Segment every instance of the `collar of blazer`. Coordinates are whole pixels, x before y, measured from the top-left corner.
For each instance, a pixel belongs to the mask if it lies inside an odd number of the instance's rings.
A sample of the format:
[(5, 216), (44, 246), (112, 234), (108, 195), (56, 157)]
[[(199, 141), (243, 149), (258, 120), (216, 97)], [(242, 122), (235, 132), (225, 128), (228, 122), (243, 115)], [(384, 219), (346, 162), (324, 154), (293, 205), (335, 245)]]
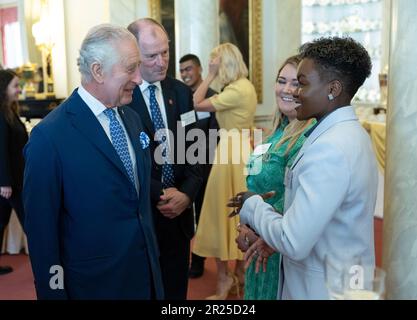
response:
[[(81, 98), (75, 90), (69, 98), (64, 102), (66, 113), (69, 114), (72, 125), (77, 130), (89, 141), (108, 159), (123, 173), (130, 182), (130, 179), (124, 166), (121, 160), (107, 136), (100, 123), (90, 109)], [(121, 116), (126, 127), (126, 124), (121, 114)], [(126, 128), (129, 133), (128, 125)], [(129, 132), (130, 137), (132, 141), (132, 137)], [(134, 147), (135, 151), (138, 148)]]
[(320, 122), (317, 125), (305, 141), (290, 169), (293, 170), (303, 155), (305, 150), (324, 133), (335, 125), (342, 122), (349, 121), (357, 121), (358, 119), (352, 106), (345, 106), (335, 110), (327, 116)]

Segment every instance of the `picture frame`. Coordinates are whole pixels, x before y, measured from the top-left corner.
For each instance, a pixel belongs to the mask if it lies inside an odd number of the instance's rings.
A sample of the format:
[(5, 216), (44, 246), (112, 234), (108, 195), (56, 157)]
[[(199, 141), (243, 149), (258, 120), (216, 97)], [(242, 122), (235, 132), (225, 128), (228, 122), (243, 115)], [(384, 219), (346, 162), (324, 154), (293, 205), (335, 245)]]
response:
[[(248, 44), (247, 48), (240, 47), (242, 53), (247, 52), (248, 56), (247, 61), (248, 65), (249, 77), (255, 88), (257, 94), (258, 104), (262, 103), (263, 99), (263, 68), (262, 59), (263, 55), (262, 50), (263, 45), (262, 28), (262, 0), (244, 0), (239, 2), (248, 9), (248, 22), (246, 28), (249, 28), (243, 32), (248, 36), (248, 40), (243, 42)], [(161, 22), (161, 0), (149, 0), (149, 4), (150, 16), (156, 20)], [(229, 1), (233, 2), (236, 0), (219, 0), (218, 7), (221, 8), (221, 4), (220, 1)], [(219, 40), (221, 37), (220, 32), (220, 22), (219, 25)]]

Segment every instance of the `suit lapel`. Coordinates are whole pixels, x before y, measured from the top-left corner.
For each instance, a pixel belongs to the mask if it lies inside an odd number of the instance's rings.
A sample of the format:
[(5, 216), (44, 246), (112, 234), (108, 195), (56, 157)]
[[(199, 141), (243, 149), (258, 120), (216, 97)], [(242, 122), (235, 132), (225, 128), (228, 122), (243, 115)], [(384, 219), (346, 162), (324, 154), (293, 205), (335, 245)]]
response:
[(129, 178), (121, 160), (108, 137), (97, 119), (75, 90), (72, 96), (68, 99), (72, 100), (68, 107), (67, 112), (72, 118), (72, 125), (79, 131), (111, 162), (119, 169), (119, 171), (125, 175), (128, 180)]
[(141, 91), (139, 86), (137, 86), (134, 91), (131, 105), (134, 110), (138, 113), (147, 132), (150, 137), (154, 137), (154, 130), (152, 121), (148, 111), (147, 106), (144, 99)]
[(177, 129), (176, 127), (177, 115), (177, 109), (174, 90), (168, 85), (167, 80), (163, 80), (165, 81), (161, 81), (161, 85), (163, 97), (164, 99), (165, 109), (167, 117), (168, 127), (172, 132), (175, 137)]
[(357, 117), (352, 107), (348, 106), (337, 109), (330, 114), (319, 123), (311, 133), (308, 137), (304, 143), (290, 169), (294, 169), (297, 164), (302, 157), (306, 149), (312, 144), (323, 134), (328, 130), (334, 126), (341, 122), (348, 121), (357, 121)]

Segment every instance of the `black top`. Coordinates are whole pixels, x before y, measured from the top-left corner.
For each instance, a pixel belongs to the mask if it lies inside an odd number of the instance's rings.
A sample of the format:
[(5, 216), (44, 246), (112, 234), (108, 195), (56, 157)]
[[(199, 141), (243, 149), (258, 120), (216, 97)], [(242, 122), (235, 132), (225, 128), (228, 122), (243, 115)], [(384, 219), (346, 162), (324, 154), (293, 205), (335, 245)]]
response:
[(9, 124), (6, 120), (4, 114), (0, 113), (0, 186), (11, 186), (12, 188), (21, 190), (23, 185), (24, 160), (23, 155), (23, 149), (28, 139), (28, 135), (25, 126), (17, 115), (15, 115), (15, 120), (13, 124)]

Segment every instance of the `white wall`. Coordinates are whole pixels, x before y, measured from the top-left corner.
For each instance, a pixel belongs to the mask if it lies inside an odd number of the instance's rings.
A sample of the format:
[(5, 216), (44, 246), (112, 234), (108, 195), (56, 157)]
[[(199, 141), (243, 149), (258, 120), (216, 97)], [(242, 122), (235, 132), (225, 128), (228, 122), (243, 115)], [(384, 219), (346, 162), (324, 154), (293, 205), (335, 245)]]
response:
[(63, 0), (55, 0), (49, 2), (51, 16), (52, 16), (54, 28), (53, 32), (55, 44), (52, 51), (52, 58), (55, 89), (56, 96), (59, 98), (63, 98), (67, 97), (69, 93), (68, 88), (68, 78), (66, 46), (65, 28), (64, 5)]
[(203, 78), (208, 74), (209, 55), (213, 48), (217, 46), (219, 42), (218, 25), (218, 7), (214, 0), (200, 0), (196, 1), (184, 0), (176, 0), (175, 5), (175, 29), (176, 36), (175, 40), (176, 44), (176, 70), (177, 78), (180, 78), (178, 61), (184, 54), (192, 53), (198, 56), (201, 62), (203, 70)]
[(301, 43), (301, 0), (263, 0), (263, 86), (263, 103), (258, 106), (256, 114), (258, 116), (273, 115), (276, 106), (275, 99), (274, 88), (277, 70), (287, 57), (296, 53)]
[(82, 41), (86, 35), (89, 29), (96, 25), (110, 22), (110, 17), (109, 0), (63, 0), (64, 4), (65, 20), (65, 28), (66, 50), (68, 77), (68, 95), (80, 84), (80, 76), (77, 65), (77, 60)]
[(149, 8), (147, 0), (109, 0), (110, 10), (110, 22), (119, 26), (126, 27), (132, 22), (137, 19), (149, 16)]

